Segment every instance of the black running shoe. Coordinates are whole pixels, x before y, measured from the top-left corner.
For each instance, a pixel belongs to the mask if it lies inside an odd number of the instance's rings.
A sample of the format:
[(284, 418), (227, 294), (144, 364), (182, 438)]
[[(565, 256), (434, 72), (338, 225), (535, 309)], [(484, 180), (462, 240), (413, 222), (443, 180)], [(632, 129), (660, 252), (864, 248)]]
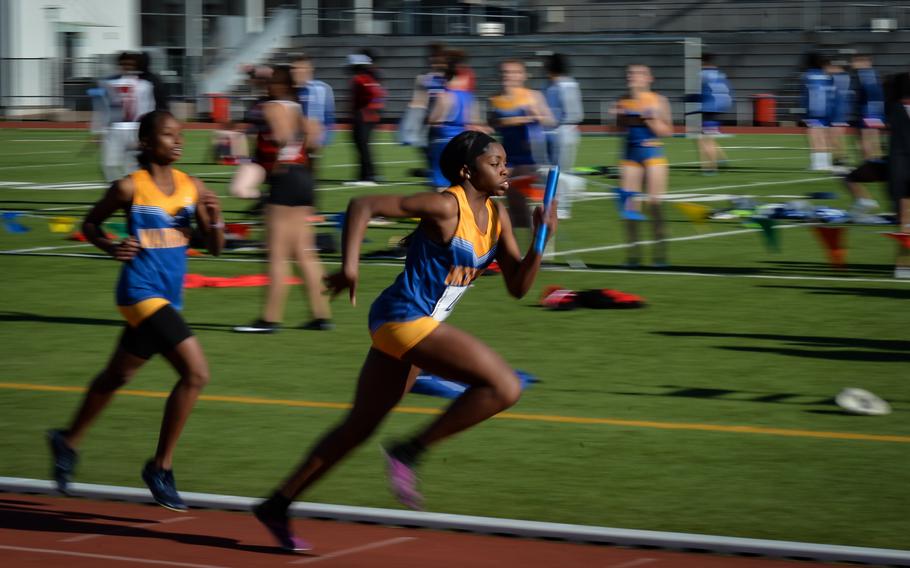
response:
[(188, 508), (179, 495), (176, 489), (175, 481), (172, 470), (166, 470), (157, 468), (151, 459), (146, 464), (142, 471), (142, 478), (150, 490), (155, 501), (162, 506), (168, 509), (179, 512), (186, 512)]
[(264, 501), (253, 508), (253, 513), (255, 517), (268, 531), (278, 543), (283, 550), (290, 552), (297, 552), (312, 550), (312, 545), (304, 539), (295, 536), (291, 529), (290, 521), (286, 512), (282, 513), (274, 510), (269, 506), (269, 501)]
[(328, 319), (324, 319), (316, 318), (307, 323), (302, 325), (300, 329), (308, 330), (327, 331), (335, 329), (335, 325), (332, 321)]
[(235, 326), (233, 329), (234, 332), (245, 333), (274, 333), (280, 330), (281, 327), (279, 323), (269, 322), (259, 319), (248, 325)]
[(78, 459), (78, 455), (76, 451), (66, 443), (64, 436), (65, 430), (53, 429), (47, 432), (47, 436), (53, 460), (53, 477), (57, 485), (57, 489), (64, 494), (68, 494), (68, 485), (72, 478)]

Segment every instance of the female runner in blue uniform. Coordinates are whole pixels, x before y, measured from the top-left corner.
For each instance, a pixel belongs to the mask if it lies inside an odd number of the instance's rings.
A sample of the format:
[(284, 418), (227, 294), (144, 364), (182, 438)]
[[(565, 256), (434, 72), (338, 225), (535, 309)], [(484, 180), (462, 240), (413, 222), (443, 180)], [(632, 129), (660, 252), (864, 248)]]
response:
[[(329, 289), (336, 294), (347, 289), (355, 306), (360, 248), (369, 219), (377, 216), (422, 219), (410, 240), (404, 272), (373, 303), (368, 320), (373, 342), (361, 371), (352, 409), (342, 422), (320, 440), (305, 459), (276, 491), (254, 509), (254, 513), (285, 550), (308, 550), (310, 545), (292, 534), (287, 512), (291, 502), (362, 442), (366, 440), (412, 386), (420, 370), (468, 384), (468, 389), (447, 410), (414, 437), (387, 449), (386, 455), (391, 487), (399, 501), (414, 509), (422, 507), (414, 469), (425, 449), (483, 421), (517, 403), (521, 390), (518, 378), (504, 359), (479, 339), (443, 322), (473, 281), (495, 259), (499, 264), (509, 293), (518, 299), (528, 292), (540, 267), (541, 256), (532, 249), (522, 258), (505, 208), (490, 197), (504, 195), (509, 185), (504, 148), (492, 138), (480, 132), (466, 131), (453, 138), (441, 155), (441, 167), (452, 186), (442, 193), (428, 192), (404, 196), (397, 195), (367, 196), (352, 200), (347, 211), (343, 237), (343, 265), (341, 271), (328, 277)], [(545, 215), (551, 235), (556, 226), (555, 203)], [(538, 207), (534, 215), (537, 224), (543, 222), (544, 212)]]
[[(156, 502), (177, 512), (187, 509), (176, 489), (172, 468), (173, 455), (178, 438), (201, 391), (209, 379), (208, 364), (198, 341), (180, 314), (187, 250), (193, 217), (204, 236), (210, 253), (217, 255), (224, 248), (223, 224), (218, 197), (205, 188), (201, 181), (172, 167), (182, 154), (182, 137), (180, 124), (170, 112), (158, 110), (142, 116), (138, 132), (141, 169), (115, 182), (86, 216), (82, 231), (94, 245), (123, 263), (116, 291), (116, 303), (126, 321), (118, 346), (107, 365), (94, 379), (68, 429), (48, 431), (48, 436), (54, 460), (53, 474), (59, 490), (65, 494), (77, 462), (76, 450), (89, 427), (111, 401), (113, 397), (154, 354), (162, 353), (181, 376), (167, 400), (156, 453), (141, 472)], [(101, 228), (103, 222), (121, 209), (128, 219), (129, 236), (118, 244), (107, 238)]]
[(474, 95), (470, 91), (453, 88), (457, 80), (457, 61), (452, 55), (447, 55), (446, 69), (444, 73), (445, 85), (442, 91), (438, 93), (427, 123), (430, 123), (429, 137), (431, 164), (431, 184), (441, 191), (449, 187), (450, 183), (443, 174), (440, 165), (440, 159), (443, 150), (452, 139), (470, 126), (474, 129), (479, 129), (480, 120), (479, 113)]
[(661, 200), (667, 189), (669, 169), (661, 137), (671, 136), (673, 132), (671, 111), (667, 99), (651, 90), (653, 79), (649, 66), (632, 64), (628, 66), (626, 75), (629, 93), (624, 99), (620, 100), (615, 109), (620, 127), (625, 129), (625, 151), (621, 166), (620, 206), (627, 230), (627, 238), (631, 248), (625, 265), (636, 268), (640, 262), (638, 239), (638, 222), (645, 218), (638, 210), (638, 202), (632, 196), (640, 192), (644, 183), (647, 197), (648, 212), (651, 217), (654, 235), (653, 264), (657, 267), (667, 266), (666, 237)]

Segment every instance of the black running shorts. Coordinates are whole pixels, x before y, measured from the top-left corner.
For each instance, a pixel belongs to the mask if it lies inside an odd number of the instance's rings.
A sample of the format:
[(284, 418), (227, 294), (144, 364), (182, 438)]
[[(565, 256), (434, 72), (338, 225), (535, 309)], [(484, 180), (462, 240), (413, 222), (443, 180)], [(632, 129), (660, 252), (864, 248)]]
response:
[(121, 337), (119, 345), (123, 350), (137, 357), (144, 359), (150, 359), (154, 354), (170, 352), (183, 341), (194, 335), (178, 311), (169, 303), (144, 320), (136, 328), (127, 324)]
[(275, 168), (268, 178), (269, 190), (267, 201), (270, 204), (288, 206), (313, 206), (315, 202), (315, 194), (313, 177), (308, 166), (301, 164), (276, 164)]

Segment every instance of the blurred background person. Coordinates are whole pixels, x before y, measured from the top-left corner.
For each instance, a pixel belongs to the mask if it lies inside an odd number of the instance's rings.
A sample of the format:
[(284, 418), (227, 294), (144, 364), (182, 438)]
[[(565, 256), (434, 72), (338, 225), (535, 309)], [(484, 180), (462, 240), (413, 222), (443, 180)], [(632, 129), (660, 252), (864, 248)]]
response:
[(444, 45), (440, 43), (432, 43), (427, 46), (427, 58), (428, 70), (418, 75), (415, 79), (410, 100), (399, 125), (399, 140), (402, 144), (414, 146), (417, 150), (422, 167), (412, 169), (410, 173), (415, 177), (429, 177), (432, 169), (432, 161), (430, 153), (428, 120), (432, 101), (439, 92), (444, 89), (446, 81), (443, 75), (446, 66)]
[(169, 97), (167, 87), (160, 77), (151, 70), (151, 57), (149, 51), (144, 51), (138, 54), (138, 59), (139, 77), (151, 83), (153, 87), (153, 94), (155, 101), (155, 110), (169, 110)]
[(448, 49), (446, 52), (448, 58), (454, 61), (456, 68), (456, 73), (450, 85), (452, 89), (473, 92), (476, 90), (476, 75), (471, 66), (467, 63), (468, 57), (465, 51), (460, 49)]
[(544, 91), (544, 95), (555, 125), (546, 131), (546, 135), (549, 163), (560, 166), (561, 177), (558, 187), (558, 205), (557, 214), (559, 219), (567, 219), (571, 217), (571, 203), (576, 196), (571, 194), (570, 188), (574, 187), (565, 176), (570, 175), (575, 163), (580, 137), (578, 127), (584, 118), (581, 90), (577, 82), (569, 74), (568, 57), (559, 53), (555, 53), (546, 58), (545, 65), (550, 83)]
[(352, 74), (350, 86), (351, 92), (351, 109), (352, 135), (359, 157), (359, 178), (355, 181), (346, 183), (350, 185), (369, 186), (377, 186), (377, 175), (370, 148), (370, 140), (373, 129), (380, 119), (380, 113), (384, 105), (385, 93), (377, 77), (377, 73), (372, 64), (372, 58), (361, 53), (348, 55), (348, 61)]
[(864, 53), (857, 53), (852, 56), (851, 65), (854, 71), (854, 81), (853, 85), (856, 120), (856, 126), (859, 131), (860, 147), (864, 160), (874, 160), (882, 157), (882, 151), (880, 139), (880, 132), (884, 127), (885, 112), (884, 107), (884, 97), (881, 83), (874, 67), (871, 55)]
[(654, 79), (649, 67), (641, 64), (628, 65), (626, 77), (628, 89), (626, 97), (619, 101), (616, 109), (619, 125), (625, 132), (625, 151), (621, 166), (620, 206), (627, 233), (627, 241), (630, 245), (626, 263), (627, 267), (638, 267), (641, 261), (638, 226), (645, 218), (639, 211), (639, 201), (634, 197), (645, 188), (647, 211), (652, 224), (654, 244), (652, 258), (654, 267), (667, 267), (668, 263), (666, 240), (667, 236), (661, 201), (667, 189), (669, 168), (661, 138), (673, 135), (672, 116), (668, 99), (650, 89)]
[[(318, 144), (320, 148), (325, 148), (330, 144), (334, 136), (335, 118), (335, 102), (333, 89), (326, 83), (314, 78), (314, 66), (311, 58), (307, 55), (299, 55), (292, 64), (293, 77), (297, 90), (297, 98), (303, 113), (306, 118), (317, 123), (322, 134)], [(317, 154), (310, 154), (310, 168), (315, 178), (317, 174)]]
[(805, 113), (803, 122), (807, 129), (807, 134), (810, 150), (810, 171), (830, 171), (832, 165), (831, 151), (827, 132), (831, 94), (833, 90), (833, 83), (831, 77), (825, 73), (824, 68), (828, 60), (818, 52), (810, 52), (805, 57), (804, 72), (802, 76), (802, 84), (803, 106)]
[(315, 194), (315, 182), (308, 166), (308, 151), (316, 148), (320, 139), (318, 124), (305, 118), (297, 101), (291, 67), (283, 65), (275, 67), (268, 84), (269, 100), (261, 104), (264, 126), (258, 137), (260, 164), (267, 170), (269, 190), (266, 199), (265, 214), (270, 279), (262, 316), (250, 325), (234, 327), (234, 332), (271, 333), (280, 330), (287, 293), (288, 261), (295, 258), (302, 274), (312, 313), (312, 320), (302, 327), (313, 330), (328, 330), (333, 328), (327, 297), (323, 295), (323, 271), (316, 251), (315, 234), (307, 219), (314, 214)]
[(140, 62), (138, 54), (123, 52), (117, 58), (118, 74), (99, 81), (100, 93), (92, 121), (92, 132), (101, 137), (101, 166), (106, 181), (110, 183), (127, 175), (139, 168), (136, 158), (138, 147), (138, 128), (141, 117), (155, 109), (154, 87), (152, 83), (140, 77)]
[(443, 150), (454, 137), (468, 129), (483, 129), (476, 100), (471, 91), (458, 88), (455, 86), (464, 86), (463, 78), (458, 75), (458, 65), (459, 57), (457, 53), (451, 53), (446, 55), (446, 65), (443, 77), (446, 81), (442, 91), (436, 95), (432, 110), (428, 119), (431, 162), (430, 183), (440, 191), (447, 189), (451, 184), (440, 169), (440, 158)]
[(850, 114), (852, 110), (852, 95), (850, 74), (845, 70), (843, 61), (829, 61), (824, 68), (825, 73), (831, 78), (831, 88), (828, 109), (828, 123), (829, 147), (832, 153), (832, 170), (843, 173), (845, 166), (850, 162), (847, 153), (846, 134), (847, 128), (850, 124)]
[[(537, 166), (546, 163), (546, 144), (544, 128), (555, 126), (555, 121), (541, 92), (524, 87), (527, 77), (525, 62), (515, 59), (507, 59), (500, 64), (501, 80), (501, 92), (490, 99), (490, 123), (498, 133), (505, 151), (512, 178), (531, 176), (538, 177)], [(516, 184), (510, 183), (507, 195), (511, 217), (515, 228), (531, 228), (531, 218), (527, 198)]]
[[(245, 68), (247, 79), (247, 85), (250, 91), (250, 98), (241, 122), (233, 129), (237, 136), (241, 136), (248, 141), (251, 136), (257, 138), (260, 131), (265, 128), (264, 119), (262, 111), (262, 104), (269, 100), (267, 89), (269, 79), (273, 71), (271, 67), (259, 65), (250, 65)], [(259, 187), (265, 182), (267, 173), (261, 162), (263, 158), (260, 154), (260, 146), (256, 144), (252, 159), (240, 159), (230, 183), (229, 191), (231, 196), (246, 199), (255, 199), (256, 201), (247, 213), (255, 215), (260, 215), (265, 202)]]
[(889, 167), (889, 190), (898, 214), (899, 232), (910, 233), (910, 72), (903, 72), (888, 77), (885, 83), (885, 108), (888, 126), (890, 130), (888, 159)]
[(726, 162), (727, 156), (717, 143), (717, 139), (720, 135), (721, 115), (732, 110), (732, 92), (726, 75), (716, 66), (714, 54), (704, 53), (702, 57), (702, 69), (700, 74), (701, 94), (702, 132), (698, 139), (698, 148), (700, 157), (702, 172), (706, 174), (713, 174), (717, 172), (719, 164)]

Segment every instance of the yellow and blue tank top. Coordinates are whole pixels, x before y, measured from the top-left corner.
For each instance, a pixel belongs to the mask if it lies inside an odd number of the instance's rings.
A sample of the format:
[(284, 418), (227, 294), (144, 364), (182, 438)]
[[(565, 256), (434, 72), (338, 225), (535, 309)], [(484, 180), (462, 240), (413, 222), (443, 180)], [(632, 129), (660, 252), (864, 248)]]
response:
[(486, 202), (488, 220), (486, 231), (481, 231), (478, 227), (463, 188), (454, 185), (445, 191), (457, 199), (459, 211), (458, 223), (453, 237), (446, 246), (434, 242), (420, 227), (415, 231), (409, 245), (404, 270), (390, 287), (385, 289), (374, 302), (370, 310), (369, 323), (370, 331), (375, 332), (381, 325), (391, 322), (405, 322), (428, 316), (438, 321), (444, 321), (472, 282), (480, 275), (495, 258), (500, 232), (500, 222), (497, 208), (490, 198)]
[[(624, 98), (619, 101), (619, 106), (624, 112), (627, 117), (641, 117), (659, 112), (660, 106), (660, 99), (656, 93), (648, 91), (639, 93), (637, 97)], [(635, 121), (627, 126), (626, 135), (626, 147), (660, 147), (662, 143), (650, 127), (642, 121)]]
[(154, 182), (147, 170), (141, 169), (130, 175), (134, 189), (133, 199), (127, 213), (128, 233), (139, 242), (141, 249), (133, 259), (123, 265), (116, 291), (116, 302), (121, 311), (131, 325), (136, 326), (162, 306), (169, 303), (177, 309), (182, 308), (182, 291), (186, 265), (186, 254), (198, 197), (197, 188), (190, 176), (173, 168), (174, 192), (170, 195), (165, 195)]
[[(509, 166), (532, 165), (536, 163), (545, 142), (545, 135), (542, 127), (538, 121), (525, 124), (510, 126), (498, 126), (497, 130), (501, 137)], [(533, 92), (529, 89), (519, 88), (511, 96), (501, 95), (494, 96), (490, 99), (492, 116), (496, 120), (526, 116), (531, 116), (534, 102)]]

